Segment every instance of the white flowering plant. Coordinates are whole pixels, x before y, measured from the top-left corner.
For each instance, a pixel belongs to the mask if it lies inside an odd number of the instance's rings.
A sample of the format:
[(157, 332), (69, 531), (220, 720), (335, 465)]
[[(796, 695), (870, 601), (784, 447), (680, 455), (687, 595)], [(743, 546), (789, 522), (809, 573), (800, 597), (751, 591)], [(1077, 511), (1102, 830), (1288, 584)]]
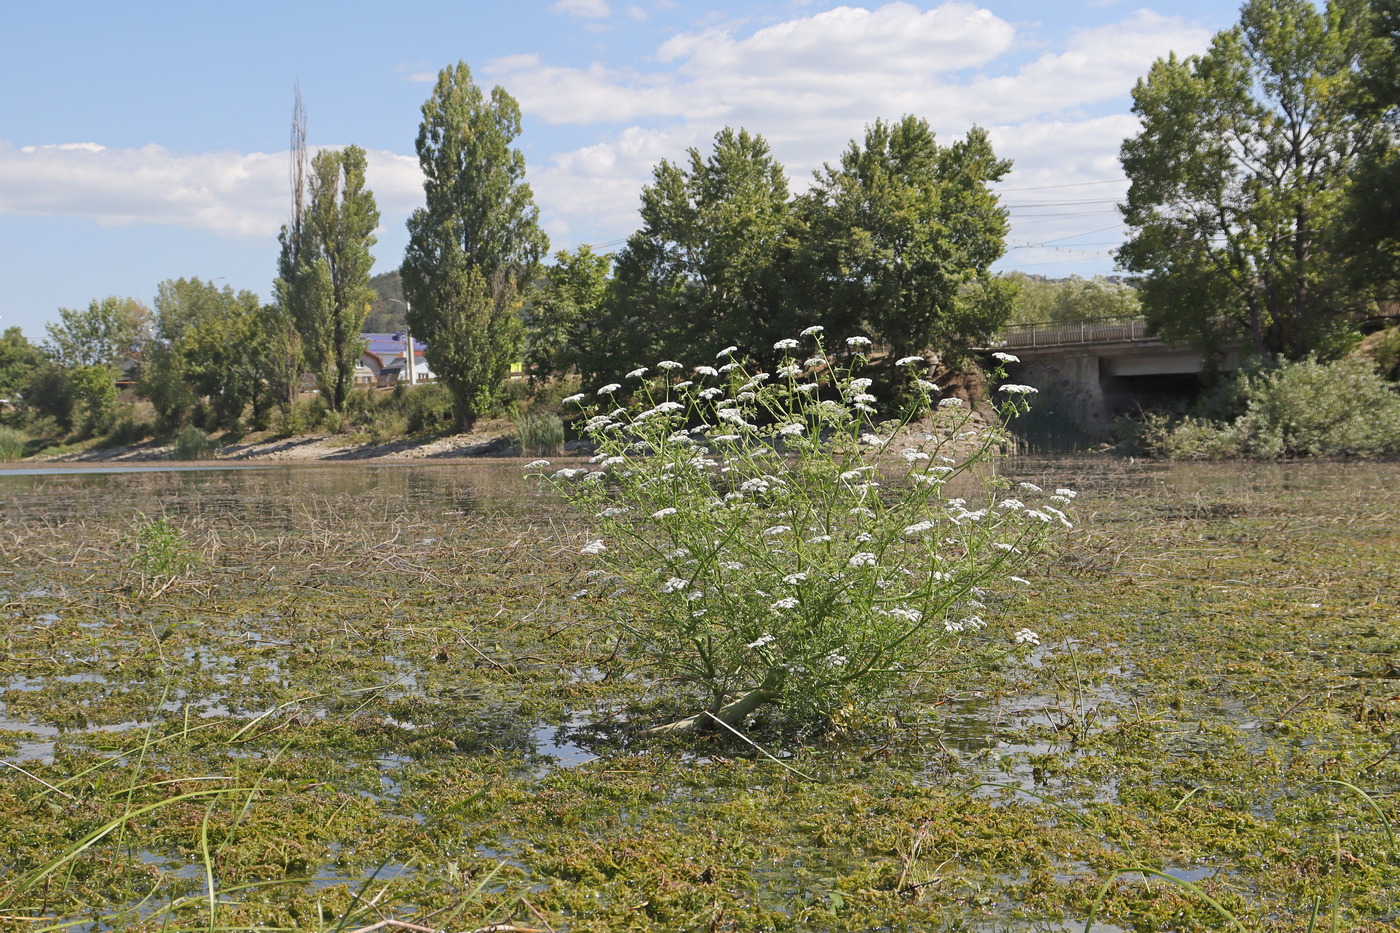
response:
[(1007, 393), (997, 423), (987, 424), (955, 400), (940, 400), (923, 357), (909, 357), (897, 363), (908, 373), (916, 402), (900, 418), (879, 422), (871, 380), (858, 375), (871, 343), (854, 337), (837, 353), (827, 353), (818, 327), (807, 329), (805, 348), (794, 338), (776, 346), (787, 354), (772, 373), (752, 371), (724, 349), (715, 365), (687, 370), (671, 360), (629, 375), (636, 383), (631, 404), (616, 404), (617, 384), (585, 400), (585, 431), (598, 447), (590, 466), (551, 470), (544, 460), (526, 468), (546, 476), (596, 523), (581, 551), (603, 564), (596, 577), (618, 601), (617, 618), (660, 674), (693, 690), (699, 713), (662, 729), (687, 732), (723, 722), (732, 726), (763, 704), (777, 704), (802, 720), (870, 703), (910, 673), (971, 664), (975, 645), (1000, 644), (999, 655), (1036, 642), (1034, 632), (983, 633), (983, 600), (1043, 547), (1049, 533), (1068, 524), (1069, 489), (1047, 494), (1028, 484), (1012, 489), (989, 465), (1004, 438), (1004, 420), (1025, 407), (1028, 392)]

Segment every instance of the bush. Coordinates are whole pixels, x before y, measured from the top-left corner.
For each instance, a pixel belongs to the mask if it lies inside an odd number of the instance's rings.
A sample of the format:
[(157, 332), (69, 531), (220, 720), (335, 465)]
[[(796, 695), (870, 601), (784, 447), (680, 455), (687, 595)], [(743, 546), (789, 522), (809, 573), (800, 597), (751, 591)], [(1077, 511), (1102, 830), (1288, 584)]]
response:
[(139, 593), (149, 595), (161, 592), (197, 566), (198, 562), (183, 534), (164, 517), (154, 520), (147, 520), (140, 516), (144, 520), (132, 530), (131, 538), (134, 545), (130, 559), (131, 568), (136, 573)]
[[(680, 363), (662, 362), (657, 376), (642, 385), (631, 408), (590, 417), (586, 430), (599, 447), (596, 470), (560, 469), (551, 479), (569, 500), (596, 518), (599, 535), (583, 547), (607, 568), (599, 583), (611, 597), (609, 611), (661, 676), (689, 686), (701, 714), (663, 729), (687, 732), (721, 719), (732, 726), (758, 705), (773, 703), (799, 721), (827, 721), (847, 710), (862, 710), (908, 674), (989, 661), (1036, 639), (1032, 632), (1009, 633), (994, 650), (981, 630), (986, 588), (1003, 580), (1038, 550), (1050, 529), (1069, 523), (1060, 508), (1074, 495), (1066, 489), (1047, 496), (1026, 483), (1009, 495), (985, 463), (1006, 438), (1000, 425), (985, 426), (952, 399), (929, 409), (933, 386), (911, 370), (927, 366), (920, 357), (902, 361), (921, 403), (901, 420), (872, 427), (870, 380), (855, 375), (868, 342), (856, 337), (854, 363), (825, 355), (815, 327), (816, 348), (769, 373), (750, 373), (737, 363), (697, 367), (693, 379), (682, 379)], [(598, 389), (602, 411), (612, 411), (621, 386)], [(912, 418), (927, 414), (932, 429), (913, 433)], [(1003, 386), (1004, 398), (1019, 400), (1027, 387)], [(779, 342), (778, 349), (796, 349), (796, 340)]]
[(25, 456), (27, 445), (27, 438), (24, 433), (14, 428), (6, 426), (0, 426), (0, 461), (7, 462), (12, 462), (20, 460)]
[(564, 425), (558, 416), (550, 412), (526, 413), (515, 420), (516, 430), (522, 454), (549, 456), (559, 454), (563, 448), (565, 437)]
[(279, 436), (288, 437), (314, 433), (320, 426), (329, 408), (321, 396), (319, 394), (297, 400), (288, 408), (281, 409), (274, 420), (273, 429)]
[(439, 383), (427, 383), (412, 387), (408, 392), (404, 402), (404, 410), (407, 420), (408, 431), (414, 434), (450, 431), (454, 425), (452, 396), (446, 386)]
[(215, 446), (209, 435), (201, 429), (193, 425), (188, 425), (175, 436), (171, 458), (178, 460), (201, 460), (213, 458)]
[(1400, 326), (1394, 326), (1367, 336), (1361, 343), (1358, 352), (1365, 357), (1372, 360), (1378, 370), (1385, 376), (1392, 379), (1400, 378)]
[(1350, 357), (1322, 364), (1315, 359), (1283, 363), (1268, 369), (1241, 372), (1234, 381), (1216, 392), (1214, 405), (1228, 399), (1227, 407), (1242, 411), (1233, 421), (1195, 417), (1173, 422), (1162, 416), (1149, 417), (1137, 433), (1137, 444), (1146, 452), (1175, 459), (1219, 459), (1238, 456), (1262, 459), (1308, 456), (1368, 456), (1400, 452), (1400, 397), (1365, 358)]
[(1282, 365), (1258, 376), (1244, 378), (1241, 389), (1248, 401), (1248, 410), (1233, 426), (1247, 455), (1257, 457), (1365, 455), (1400, 452), (1400, 396), (1366, 361), (1352, 357), (1322, 364), (1312, 359)]
[(134, 405), (128, 405), (118, 412), (104, 443), (109, 446), (125, 446), (139, 443), (152, 437), (157, 433), (153, 411), (147, 403), (143, 410)]

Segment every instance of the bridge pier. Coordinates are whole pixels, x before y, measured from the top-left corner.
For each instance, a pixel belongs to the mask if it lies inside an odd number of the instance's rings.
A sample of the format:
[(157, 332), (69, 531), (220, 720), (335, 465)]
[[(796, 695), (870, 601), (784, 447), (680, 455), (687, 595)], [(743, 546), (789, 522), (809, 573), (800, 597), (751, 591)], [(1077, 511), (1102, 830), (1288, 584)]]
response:
[(1104, 438), (1108, 436), (1113, 418), (1105, 399), (1102, 361), (1096, 353), (1067, 353), (1051, 357), (1024, 359), (1022, 363), (1009, 365), (1009, 374), (1014, 381), (1035, 387), (1041, 392), (1031, 405), (1053, 405), (1072, 420), (1074, 424), (1091, 437)]

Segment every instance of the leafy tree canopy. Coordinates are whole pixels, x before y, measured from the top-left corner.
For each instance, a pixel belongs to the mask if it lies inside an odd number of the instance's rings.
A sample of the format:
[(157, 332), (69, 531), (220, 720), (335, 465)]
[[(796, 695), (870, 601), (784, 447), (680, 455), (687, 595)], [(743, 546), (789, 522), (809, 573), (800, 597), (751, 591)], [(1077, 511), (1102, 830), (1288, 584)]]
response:
[(510, 144), (520, 132), (520, 110), (514, 99), (501, 87), (493, 88), (489, 99), (475, 83), (465, 62), (441, 70), (433, 92), (423, 106), (417, 149), (423, 174), (426, 206), (415, 211), (408, 221), (409, 243), (401, 270), (413, 333), (429, 345), (425, 355), (433, 371), (452, 393), (457, 426), (465, 431), (496, 397), (509, 367), (520, 359), (522, 328), (518, 314), (519, 294), (530, 282), (548, 246), (525, 174), (525, 157)]
[(617, 262), (615, 287), (607, 308), (609, 342), (596, 347), (597, 358), (586, 374), (612, 375), (692, 349), (736, 345), (754, 359), (771, 353), (771, 344), (791, 331), (784, 324), (787, 274), (784, 265), (790, 206), (787, 178), (762, 136), (727, 127), (716, 135), (709, 157), (692, 147), (684, 164), (661, 161), (641, 196), (642, 227), (630, 237)]
[(150, 334), (151, 311), (137, 299), (110, 296), (104, 299), (92, 301), (86, 309), (59, 308), (59, 321), (47, 324), (48, 341), (45, 346), (48, 353), (61, 364), (69, 367), (111, 365), (138, 358), (141, 346)]
[(1338, 227), (1338, 242), (1347, 259), (1352, 283), (1382, 299), (1400, 299), (1400, 0), (1372, 0), (1368, 43), (1362, 58), (1360, 77), (1363, 89), (1358, 102), (1383, 123), (1382, 143), (1361, 157)]
[(197, 278), (164, 281), (159, 285), (155, 306), (155, 336), (147, 345), (139, 392), (150, 400), (168, 430), (182, 425), (195, 407), (207, 400), (209, 426), (230, 426), (263, 391), (265, 379), (259, 368), (259, 349), (266, 338), (260, 302), (255, 294), (246, 290), (235, 292), (228, 284), (221, 288)]
[(1087, 279), (1075, 276), (1063, 279), (1048, 279), (1030, 276), (1020, 272), (1011, 272), (1004, 277), (1018, 288), (1008, 324), (1021, 324), (1104, 319), (1134, 316), (1141, 312), (1141, 303), (1136, 289), (1125, 283), (1100, 276)]
[(595, 331), (608, 337), (578, 351), (579, 367), (586, 378), (613, 379), (632, 368), (706, 348), (734, 345), (759, 363), (775, 359), (774, 342), (815, 323), (845, 335), (867, 334), (891, 347), (890, 359), (932, 350), (953, 354), (995, 332), (1009, 312), (1013, 289), (988, 271), (1004, 250), (1007, 216), (988, 187), (1010, 170), (1008, 162), (996, 158), (984, 132), (974, 127), (964, 140), (940, 147), (926, 121), (911, 116), (894, 123), (874, 122), (861, 142), (853, 141), (837, 166), (827, 165), (806, 194), (792, 199), (784, 171), (761, 136), (729, 128), (717, 134), (709, 157), (692, 148), (683, 164), (662, 161), (642, 195), (642, 227), (628, 241), (604, 298)]
[(14, 402), (33, 375), (44, 363), (46, 359), (41, 349), (29, 341), (18, 326), (10, 326), (0, 336), (0, 399)]
[(283, 228), (281, 274), (276, 285), (280, 299), (293, 316), (307, 363), (316, 377), (323, 396), (333, 410), (340, 410), (353, 384), (353, 372), (364, 348), (360, 334), (375, 294), (368, 284), (373, 261), (369, 250), (378, 241), (374, 234), (380, 215), (372, 193), (365, 186), (366, 152), (353, 144), (341, 150), (322, 149), (311, 159), (310, 202), (300, 218), (299, 229)]
[(1143, 130), (1123, 144), (1120, 160), (1132, 185), (1122, 211), (1131, 234), (1117, 255), (1121, 266), (1141, 276), (1144, 313), (1162, 336), (1214, 350), (1235, 337), (1248, 337), (1258, 353), (1298, 357), (1334, 346), (1339, 326), (1358, 299), (1337, 273), (1342, 264), (1326, 237), (1360, 155), (1375, 149), (1383, 137), (1378, 119), (1357, 103), (1364, 94), (1357, 70), (1369, 40), (1366, 0), (1333, 0), (1320, 10), (1309, 0), (1249, 0), (1236, 27), (1218, 34), (1204, 55), (1158, 60), (1132, 92)]
[(612, 256), (594, 253), (589, 246), (584, 245), (573, 251), (563, 250), (556, 252), (554, 264), (544, 270), (522, 314), (526, 334), (525, 365), (534, 378), (544, 379), (565, 374), (574, 369), (586, 370), (596, 358), (606, 353), (606, 345), (614, 341), (614, 335), (603, 331), (599, 324), (601, 309), (607, 297)]
[(836, 166), (826, 165), (797, 207), (807, 280), (803, 301), (827, 325), (849, 332), (863, 331), (890, 346), (892, 358), (921, 353), (931, 348), (954, 354), (993, 333), (1009, 313), (1011, 290), (991, 275), (990, 266), (1003, 254), (1008, 216), (989, 187), (1010, 171), (1010, 162), (996, 158), (985, 131), (974, 126), (963, 140), (940, 147), (926, 120), (909, 115), (894, 124), (879, 120), (867, 128), (863, 143), (852, 141)]

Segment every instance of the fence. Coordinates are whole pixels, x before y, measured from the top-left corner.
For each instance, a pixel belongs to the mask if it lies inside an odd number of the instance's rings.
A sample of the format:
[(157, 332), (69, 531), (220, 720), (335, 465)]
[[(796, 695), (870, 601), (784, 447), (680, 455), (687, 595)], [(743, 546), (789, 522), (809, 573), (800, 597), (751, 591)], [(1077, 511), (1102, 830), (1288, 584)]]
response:
[(1146, 322), (1140, 317), (1123, 317), (1107, 319), (1012, 325), (1006, 327), (1002, 334), (1002, 346), (1006, 348), (1027, 348), (1134, 341), (1147, 339)]

